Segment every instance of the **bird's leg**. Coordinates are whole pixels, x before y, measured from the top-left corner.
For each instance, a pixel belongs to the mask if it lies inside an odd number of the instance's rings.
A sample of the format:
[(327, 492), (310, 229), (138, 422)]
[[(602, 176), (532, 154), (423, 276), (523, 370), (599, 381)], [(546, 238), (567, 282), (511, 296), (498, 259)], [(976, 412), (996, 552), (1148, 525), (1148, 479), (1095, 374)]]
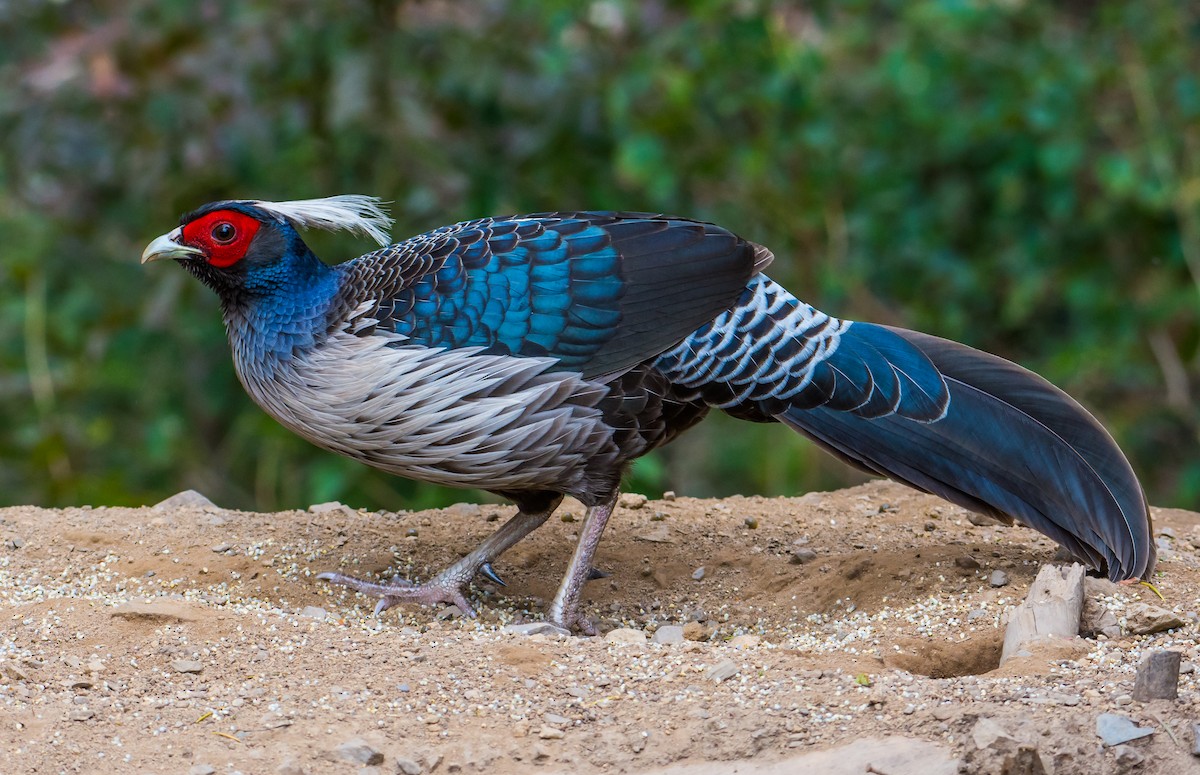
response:
[[(520, 503), (518, 513), (486, 539), (474, 550), (423, 584), (415, 584), (396, 576), (390, 582), (380, 583), (355, 578), (336, 572), (320, 573), (317, 578), (351, 588), (366, 595), (376, 596), (380, 598), (375, 608), (376, 615), (399, 603), (414, 602), (429, 605), (444, 603), (456, 605), (466, 616), (475, 616), (475, 611), (466, 598), (466, 592), (474, 576), (483, 569), (490, 570), (490, 563), (546, 521), (561, 501), (561, 495), (554, 495)], [(495, 572), (485, 573), (490, 578), (495, 578)]]
[(547, 619), (552, 623), (569, 630), (575, 625), (586, 634), (595, 634), (595, 626), (579, 615), (578, 606), (584, 584), (592, 578), (593, 570), (592, 561), (608, 519), (615, 507), (618, 493), (614, 490), (610, 498), (599, 504), (588, 508), (586, 513), (578, 542), (559, 589), (547, 613)]

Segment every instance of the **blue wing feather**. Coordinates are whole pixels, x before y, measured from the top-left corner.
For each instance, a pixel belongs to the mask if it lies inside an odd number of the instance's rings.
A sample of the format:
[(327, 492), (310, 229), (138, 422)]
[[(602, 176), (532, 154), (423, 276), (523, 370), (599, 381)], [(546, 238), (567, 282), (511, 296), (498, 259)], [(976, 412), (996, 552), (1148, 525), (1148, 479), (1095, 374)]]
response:
[(345, 307), (353, 309), (355, 299), (376, 298), (381, 325), (429, 347), (479, 347), (491, 352), (553, 357), (558, 369), (579, 371), (588, 376), (616, 373), (657, 355), (730, 306), (763, 262), (763, 251), (718, 227), (694, 221), (642, 214), (574, 213), (485, 219), (447, 227), (356, 259), (342, 267)]

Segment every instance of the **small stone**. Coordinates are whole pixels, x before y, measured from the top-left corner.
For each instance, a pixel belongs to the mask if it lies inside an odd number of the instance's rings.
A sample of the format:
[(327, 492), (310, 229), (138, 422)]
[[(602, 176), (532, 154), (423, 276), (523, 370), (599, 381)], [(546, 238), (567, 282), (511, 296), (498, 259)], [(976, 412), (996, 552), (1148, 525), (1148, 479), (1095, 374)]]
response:
[(194, 490), (189, 489), (176, 494), (154, 505), (153, 509), (160, 511), (171, 511), (185, 509), (218, 509), (216, 505), (206, 497)]
[(1017, 742), (1006, 729), (992, 719), (984, 717), (978, 719), (972, 730), (972, 739), (979, 750), (990, 749), (999, 750), (1005, 747), (1015, 746)]
[(396, 757), (395, 762), (396, 766), (396, 770), (399, 775), (422, 775), (423, 769), (419, 763), (411, 759), (403, 757)]
[(1123, 769), (1131, 769), (1140, 766), (1144, 761), (1145, 756), (1135, 748), (1128, 745), (1118, 745), (1112, 749), (1119, 767)]
[(1125, 588), (1120, 585), (1105, 578), (1086, 576), (1084, 580), (1084, 584), (1085, 596), (1091, 598), (1109, 597), (1119, 595)]
[(213, 765), (205, 763), (198, 763), (189, 768), (188, 773), (190, 775), (213, 775), (216, 773), (216, 769)]
[(607, 633), (604, 637), (607, 642), (629, 644), (646, 642), (646, 633), (640, 630), (629, 628), (617, 628)]
[(789, 563), (799, 565), (806, 564), (817, 559), (817, 554), (814, 550), (804, 547), (792, 551)]
[(353, 509), (337, 501), (331, 501), (310, 505), (308, 511), (314, 515), (318, 515), (334, 513), (339, 513), (347, 516), (351, 516), (355, 513)]
[(538, 737), (543, 740), (562, 739), (566, 736), (563, 730), (551, 726), (545, 725), (538, 730)]
[(761, 642), (761, 637), (753, 634), (743, 634), (734, 637), (729, 640), (727, 645), (734, 648), (747, 649), (757, 647)]
[(662, 495), (662, 500), (667, 501), (675, 501), (677, 497), (676, 492), (672, 490), (667, 490)]
[(1183, 626), (1184, 622), (1172, 612), (1162, 608), (1139, 602), (1129, 605), (1126, 610), (1126, 632), (1131, 635), (1151, 634)]
[(954, 707), (949, 705), (939, 705), (933, 709), (932, 714), (937, 721), (946, 721), (954, 717), (956, 712)]
[(658, 543), (669, 544), (674, 542), (671, 536), (671, 529), (665, 524), (660, 522), (656, 524), (649, 530), (642, 534), (635, 536), (636, 540), (654, 543)]
[(305, 617), (314, 619), (319, 621), (324, 620), (328, 617), (328, 613), (324, 608), (316, 606), (306, 606), (299, 611), (299, 615)]
[(697, 621), (691, 621), (683, 626), (683, 634), (685, 639), (689, 641), (706, 641), (710, 640), (714, 632), (713, 628), (704, 625)]
[(1132, 698), (1139, 701), (1162, 699), (1175, 700), (1178, 696), (1178, 684), (1181, 660), (1180, 651), (1162, 650), (1148, 653), (1138, 666)]
[(1192, 740), (1191, 755), (1200, 757), (1200, 722), (1192, 722), (1192, 732), (1193, 738)]
[(704, 566), (700, 566), (694, 570), (692, 574), (692, 578), (697, 581), (702, 580), (705, 576), (706, 571)]
[(970, 555), (964, 555), (955, 558), (955, 565), (965, 570), (974, 570), (980, 568), (980, 562)]
[(1007, 571), (997, 569), (992, 572), (989, 577), (989, 582), (990, 586), (997, 588), (1003, 587), (1008, 585), (1010, 580)]
[(990, 516), (973, 512), (967, 512), (967, 519), (972, 525), (979, 526), (988, 526), (1003, 525), (1004, 523), (1000, 520)]
[(339, 745), (333, 752), (336, 757), (345, 761), (370, 766), (382, 764), (385, 758), (383, 754), (375, 749), (365, 741), (359, 738), (354, 738)]
[(280, 764), (276, 771), (277, 775), (308, 775), (307, 770), (292, 758), (289, 758)]
[(677, 625), (665, 625), (660, 627), (653, 633), (652, 642), (663, 644), (674, 644), (683, 642), (685, 640), (684, 631), (684, 627)]
[(752, 530), (757, 529), (759, 525), (758, 520), (754, 517), (747, 517), (744, 521), (745, 527)]
[(622, 493), (619, 498), (618, 505), (623, 508), (636, 510), (642, 508), (646, 503), (648, 499), (644, 494), (636, 493)]
[(1101, 636), (1112, 639), (1120, 636), (1121, 631), (1119, 623), (1113, 611), (1103, 604), (1099, 598), (1089, 594), (1085, 599), (1082, 609), (1079, 630), (1080, 634), (1085, 637), (1094, 638)]
[(926, 521), (923, 527), (926, 532), (934, 532), (937, 528), (936, 524), (932, 521)]
[(225, 542), (220, 543), (212, 546), (211, 549), (214, 553), (223, 553), (228, 551), (232, 548), (232, 544)]
[(1120, 714), (1104, 713), (1097, 717), (1096, 726), (1097, 734), (1101, 739), (1105, 746), (1110, 747), (1119, 745), (1154, 734), (1155, 729), (1139, 727), (1129, 718)]
[(179, 673), (186, 674), (197, 674), (203, 671), (203, 664), (197, 660), (191, 660), (179, 659), (171, 662), (172, 669)]
[(272, 729), (284, 728), (292, 725), (292, 720), (277, 713), (269, 712), (264, 714), (259, 723), (263, 728)]
[(545, 713), (543, 719), (547, 724), (560, 727), (568, 726), (573, 723), (571, 719), (554, 713)]
[(80, 722), (92, 719), (95, 715), (93, 711), (85, 707), (73, 709), (69, 715), (71, 720)]
[(708, 679), (718, 683), (725, 681), (737, 674), (739, 670), (737, 663), (732, 660), (727, 659), (718, 663), (709, 669), (706, 675)]
[(422, 775), (424, 769), (420, 763), (412, 759), (397, 756), (395, 760), (395, 770), (398, 775)]
[(25, 544), (25, 540), (18, 536), (14, 536), (6, 541), (7, 545), (14, 550), (23, 548)]
[(501, 628), (501, 632), (506, 633), (528, 636), (537, 635), (554, 635), (569, 636), (570, 632), (564, 628), (548, 622), (534, 622), (528, 623), (506, 625)]

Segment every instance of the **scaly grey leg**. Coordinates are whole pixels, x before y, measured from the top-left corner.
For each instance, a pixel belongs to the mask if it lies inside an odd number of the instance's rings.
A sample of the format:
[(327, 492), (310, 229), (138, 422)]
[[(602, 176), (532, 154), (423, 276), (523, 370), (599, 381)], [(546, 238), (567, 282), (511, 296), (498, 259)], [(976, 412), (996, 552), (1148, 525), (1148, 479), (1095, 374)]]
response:
[(559, 589), (547, 613), (547, 618), (551, 623), (570, 630), (574, 625), (587, 634), (595, 634), (595, 626), (580, 617), (578, 607), (583, 587), (593, 572), (592, 561), (608, 519), (615, 507), (618, 493), (614, 491), (608, 500), (587, 510), (578, 542)]

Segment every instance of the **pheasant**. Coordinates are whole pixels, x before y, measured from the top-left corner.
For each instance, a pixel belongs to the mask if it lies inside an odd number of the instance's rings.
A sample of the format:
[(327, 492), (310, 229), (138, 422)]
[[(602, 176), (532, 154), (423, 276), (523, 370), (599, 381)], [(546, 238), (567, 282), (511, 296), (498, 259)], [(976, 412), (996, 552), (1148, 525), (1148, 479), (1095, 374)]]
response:
[[(379, 582), (326, 572), (319, 577), (379, 598), (376, 613), (400, 602), (451, 603), (472, 616), (466, 594), (477, 573), (499, 581), (491, 562), (547, 520), (566, 494), (587, 506), (579, 539), (546, 619), (560, 628), (593, 631), (580, 609), (581, 589), (592, 574), (592, 561), (629, 462), (673, 440), (715, 408), (749, 421), (783, 423), (852, 466), (942, 497), (960, 506), (1040, 531), (1113, 581), (1148, 578), (1156, 558), (1145, 496), (1126, 458), (1101, 424), (1065, 393), (1021, 366), (954, 342), (905, 329), (838, 319), (805, 304), (763, 273), (773, 253), (714, 224), (665, 215), (617, 212), (565, 212), (486, 218), (451, 225), (390, 245), (390, 220), (373, 197), (347, 195), (289, 202), (223, 201), (203, 205), (145, 248), (142, 263), (171, 257), (218, 295), (237, 374), (250, 397), (285, 427), (316, 445), (397, 475), (448, 486), (479, 488), (515, 501), (518, 513), (474, 550), (421, 585), (398, 578)], [(305, 245), (298, 229), (346, 230), (376, 240), (382, 248), (338, 265), (326, 265)]]

